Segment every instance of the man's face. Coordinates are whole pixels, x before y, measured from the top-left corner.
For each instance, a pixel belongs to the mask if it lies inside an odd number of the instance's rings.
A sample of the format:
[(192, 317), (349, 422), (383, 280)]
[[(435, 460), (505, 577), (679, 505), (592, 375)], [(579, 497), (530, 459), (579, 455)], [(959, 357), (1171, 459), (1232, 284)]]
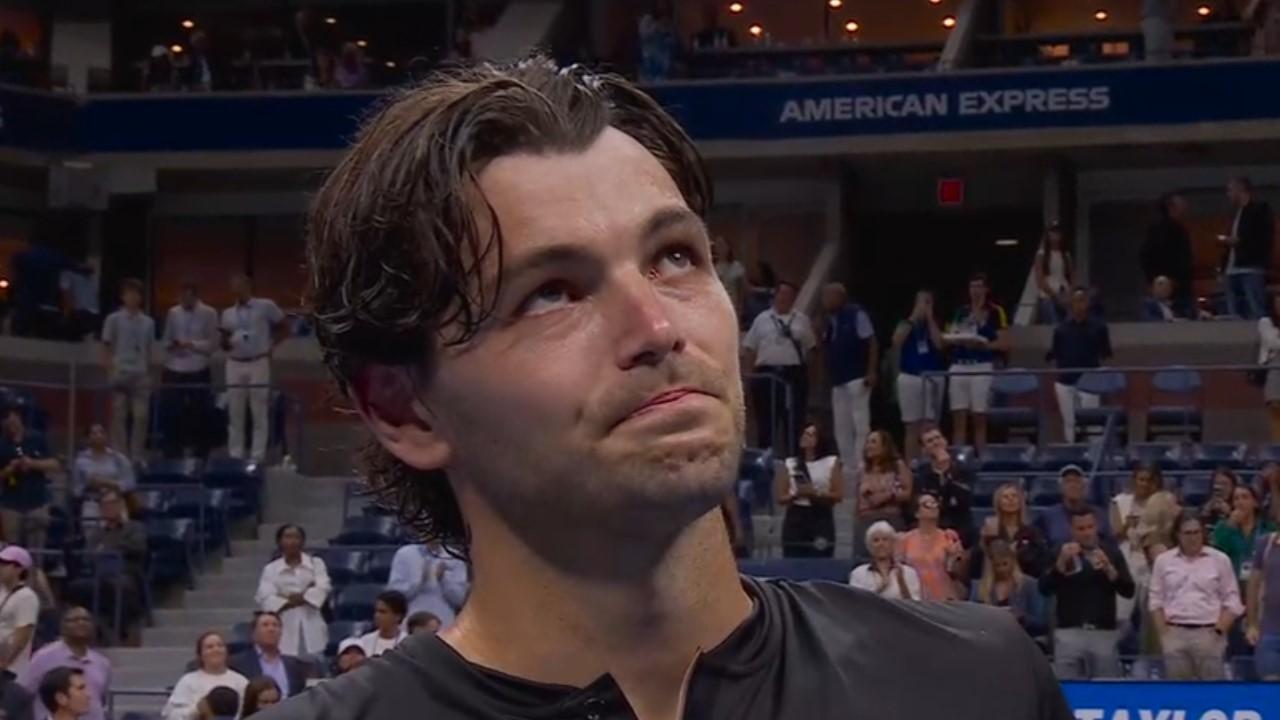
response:
[(85, 608), (76, 608), (68, 611), (64, 616), (61, 625), (61, 631), (63, 638), (69, 641), (79, 643), (86, 643), (92, 640), (95, 630), (91, 614)]
[(926, 453), (931, 457), (941, 457), (947, 454), (948, 450), (947, 440), (939, 430), (934, 429), (925, 433), (922, 439)]
[(1088, 317), (1089, 303), (1089, 298), (1086, 292), (1076, 291), (1071, 295), (1071, 309), (1072, 315), (1077, 321), (1082, 320)]
[(796, 289), (788, 284), (781, 284), (775, 289), (774, 304), (774, 308), (778, 313), (785, 314), (789, 313), (794, 307), (796, 296)]
[(100, 502), (100, 513), (103, 519), (110, 522), (115, 522), (121, 520), (123, 516), (124, 506), (122, 498), (117, 494), (113, 492), (103, 496)]
[(1083, 515), (1072, 516), (1071, 523), (1072, 540), (1078, 544), (1088, 548), (1096, 547), (1098, 541), (1097, 522), (1095, 517), (1091, 513)]
[(1158, 300), (1164, 301), (1169, 299), (1172, 294), (1172, 284), (1168, 277), (1161, 276), (1156, 278), (1153, 284), (1153, 296)]
[(708, 240), (702, 223), (690, 212), (670, 176), (638, 142), (610, 129), (581, 153), (504, 156), (490, 163), (479, 175), (479, 186), (493, 207), (504, 234), (504, 275), (492, 322), (467, 343), (445, 348), (416, 400), (439, 445), (387, 444), (402, 460), (420, 469), (445, 468), (457, 492), (465, 516), (476, 501), (491, 509), (530, 543), (593, 527), (617, 532), (672, 533), (716, 508), (736, 469), (743, 431), (743, 401), (738, 362), (738, 336), (734, 310), (711, 265)]
[(198, 301), (198, 293), (194, 287), (188, 286), (183, 289), (181, 297), (181, 303), (185, 308), (190, 309), (194, 308)]
[(824, 309), (828, 312), (834, 312), (840, 309), (845, 303), (845, 293), (838, 288), (829, 286), (823, 288), (822, 295), (822, 302)]
[(1064, 501), (1071, 503), (1077, 503), (1082, 502), (1085, 498), (1086, 483), (1083, 477), (1077, 473), (1072, 472), (1064, 476), (1061, 481), (1061, 488)]
[(232, 277), (230, 285), (231, 290), (234, 296), (238, 298), (242, 298), (250, 296), (251, 292), (250, 285), (248, 279), (240, 274)]
[(73, 714), (79, 716), (88, 713), (90, 708), (90, 694), (84, 676), (79, 674), (71, 677), (69, 691), (66, 697), (68, 710)]
[(971, 280), (968, 286), (968, 293), (971, 307), (976, 308), (983, 306), (987, 302), (988, 288), (985, 281), (979, 280)]
[(1204, 547), (1204, 532), (1203, 527), (1198, 519), (1188, 519), (1179, 526), (1179, 532), (1178, 536), (1179, 546), (1185, 554), (1196, 554)]
[(140, 308), (141, 304), (141, 295), (135, 290), (129, 289), (122, 292), (122, 303), (127, 308), (133, 310)]
[(278, 649), (282, 630), (280, 620), (270, 615), (262, 615), (257, 618), (253, 638), (255, 644), (260, 647), (273, 650)]

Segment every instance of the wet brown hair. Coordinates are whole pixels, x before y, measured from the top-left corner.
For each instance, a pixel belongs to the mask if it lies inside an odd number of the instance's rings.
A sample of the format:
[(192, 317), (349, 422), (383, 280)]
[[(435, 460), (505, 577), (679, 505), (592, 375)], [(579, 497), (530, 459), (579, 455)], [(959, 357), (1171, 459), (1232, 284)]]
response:
[[(580, 66), (561, 68), (542, 56), (511, 63), (485, 64), (443, 72), (390, 96), (363, 124), (351, 149), (320, 189), (309, 212), (307, 236), (308, 298), (325, 361), (344, 396), (369, 399), (369, 369), (378, 365), (404, 368), (415, 383), (429, 378), (439, 348), (464, 343), (475, 336), (490, 317), (501, 284), (502, 230), (476, 179), (490, 160), (517, 153), (571, 153), (584, 151), (610, 126), (626, 134), (648, 150), (667, 171), (692, 211), (703, 216), (711, 203), (711, 187), (701, 159), (686, 133), (654, 100), (620, 76), (592, 73)], [(371, 439), (361, 453), (362, 468), (377, 502), (391, 509), (425, 541), (438, 540), (454, 551), (466, 552), (466, 528), (444, 471), (423, 472), (407, 466)], [(393, 411), (385, 417), (389, 422), (412, 422), (412, 418)]]

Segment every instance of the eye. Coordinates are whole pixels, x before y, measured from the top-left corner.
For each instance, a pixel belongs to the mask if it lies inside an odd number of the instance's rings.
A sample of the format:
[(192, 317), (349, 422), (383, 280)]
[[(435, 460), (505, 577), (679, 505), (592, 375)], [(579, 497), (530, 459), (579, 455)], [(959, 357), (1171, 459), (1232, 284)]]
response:
[(568, 284), (562, 281), (553, 281), (544, 284), (531, 293), (521, 304), (517, 314), (522, 316), (539, 315), (559, 308), (576, 299), (573, 294)]
[(657, 255), (655, 264), (652, 273), (658, 275), (680, 274), (699, 265), (699, 257), (696, 251), (690, 246), (686, 244), (675, 244), (665, 248)]

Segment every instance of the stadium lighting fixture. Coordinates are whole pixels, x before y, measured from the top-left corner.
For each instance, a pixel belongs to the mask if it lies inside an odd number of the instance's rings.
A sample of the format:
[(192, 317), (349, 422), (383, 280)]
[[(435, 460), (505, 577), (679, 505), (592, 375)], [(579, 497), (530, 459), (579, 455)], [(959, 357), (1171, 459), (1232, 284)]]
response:
[(5, 278), (0, 278), (0, 289), (8, 289), (10, 285), (9, 279)]
[(1211, 15), (1213, 11), (1210, 5), (1202, 4), (1197, 7), (1196, 12), (1198, 16), (1203, 17), (1207, 17)]
[(762, 36), (764, 32), (763, 26), (758, 23), (754, 23), (748, 27), (748, 31), (753, 37), (758, 38)]
[(843, 0), (828, 0), (827, 4), (829, 8), (834, 9), (840, 9), (843, 5)]
[(397, 65), (395, 61), (394, 61), (389, 60), (385, 62), (385, 66), (388, 68), (395, 68)]
[(1109, 17), (1109, 12), (1104, 9), (1099, 9), (1095, 11), (1093, 16), (1096, 22), (1105, 22)]
[(844, 28), (847, 33), (852, 34), (856, 34), (860, 29), (860, 24), (855, 20), (849, 20), (844, 24)]
[(995, 245), (1001, 247), (1015, 247), (1020, 244), (1018, 239), (1014, 238), (1000, 238), (995, 241)]
[(942, 19), (941, 23), (945, 29), (951, 29), (955, 27), (957, 23), (957, 21), (955, 17), (951, 15), (947, 15)]
[(174, 44), (169, 47), (170, 52), (176, 54), (180, 54), (184, 52), (184, 47), (179, 44)]
[(928, 0), (929, 3), (933, 5), (937, 5), (941, 4), (942, 0)]
[(363, 39), (356, 40), (356, 45), (361, 48), (368, 48), (368, 41)]
[(180, 22), (181, 27), (189, 30), (195, 28), (195, 22), (190, 19), (185, 19)]
[(336, 25), (338, 21), (336, 17), (329, 16), (324, 19), (324, 23), (331, 25)]
[(739, 14), (743, 12), (745, 8), (742, 2), (731, 2), (728, 7), (729, 12), (735, 14)]

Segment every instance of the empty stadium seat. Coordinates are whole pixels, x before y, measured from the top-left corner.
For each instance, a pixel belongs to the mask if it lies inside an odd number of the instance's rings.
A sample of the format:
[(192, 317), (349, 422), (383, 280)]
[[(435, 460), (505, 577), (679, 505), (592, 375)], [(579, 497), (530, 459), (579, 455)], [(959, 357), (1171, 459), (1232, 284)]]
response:
[(235, 520), (258, 515), (261, 503), (262, 473), (261, 467), (246, 460), (227, 457), (211, 458), (204, 467), (203, 482), (207, 487), (229, 489), (231, 493), (228, 508), (230, 519)]
[(1174, 399), (1178, 404), (1152, 404), (1147, 413), (1147, 435), (1149, 439), (1172, 436), (1188, 438), (1198, 441), (1201, 437), (1203, 429), (1203, 414), (1200, 408), (1202, 384), (1198, 371), (1178, 366), (1155, 372), (1151, 381), (1153, 391)]
[(185, 580), (189, 586), (194, 586), (193, 565), (192, 560), (196, 547), (196, 537), (195, 521), (189, 518), (165, 518), (146, 521), (147, 541), (151, 556), (151, 572), (158, 581), (170, 581)]
[(1122, 438), (1127, 438), (1128, 416), (1123, 396), (1127, 389), (1127, 378), (1122, 372), (1102, 369), (1083, 373), (1075, 386), (1079, 391), (1096, 395), (1102, 399), (1098, 408), (1077, 408), (1076, 413), (1076, 426), (1087, 438), (1090, 430), (1097, 428), (1100, 432), (1111, 420), (1113, 428), (1117, 430)]
[(972, 515), (975, 528), (981, 528), (987, 519), (987, 518), (995, 516), (996, 512), (994, 508), (989, 507), (974, 507), (972, 511)]
[(1068, 465), (1074, 464), (1088, 470), (1091, 464), (1091, 456), (1092, 448), (1086, 444), (1051, 444), (1043, 447), (1036, 458), (1036, 463), (1041, 470), (1050, 471), (1057, 471)]
[(740, 571), (744, 574), (756, 577), (782, 578), (792, 580), (824, 580), (843, 584), (847, 584), (853, 565), (852, 560), (832, 558), (793, 558), (774, 560), (743, 560), (739, 562)]
[(365, 570), (366, 582), (386, 584), (388, 581), (394, 556), (398, 548), (393, 547), (369, 551), (368, 558)]
[(1028, 503), (1035, 506), (1051, 506), (1061, 503), (1061, 491), (1058, 476), (1042, 475), (1031, 479), (1028, 489)]
[(1004, 428), (1009, 436), (1020, 435), (1030, 438), (1033, 442), (1039, 438), (1041, 418), (1040, 381), (1037, 375), (1026, 372), (1017, 372), (1022, 368), (1013, 368), (994, 376), (991, 388), (991, 406), (987, 414), (989, 427)]
[(340, 547), (332, 547), (310, 550), (312, 554), (323, 561), (335, 589), (363, 581), (365, 576), (368, 554), (362, 550), (353, 550)]
[(339, 534), (330, 540), (330, 545), (390, 545), (398, 543), (401, 537), (396, 519), (392, 517), (373, 516), (367, 517), (357, 516), (347, 518)]
[(1260, 466), (1269, 463), (1280, 463), (1280, 444), (1269, 444), (1256, 447), (1254, 462)]
[(1126, 454), (1127, 465), (1132, 468), (1147, 464), (1154, 464), (1163, 471), (1175, 470), (1185, 466), (1182, 447), (1180, 443), (1166, 442), (1131, 443)]
[(132, 511), (140, 521), (152, 519), (158, 519), (164, 517), (168, 511), (171, 494), (164, 489), (140, 488), (133, 493), (137, 505)]
[(1032, 468), (1035, 457), (1035, 446), (1028, 444), (992, 444), (987, 446), (980, 458), (976, 462), (978, 472), (1026, 472)]
[(1240, 469), (1248, 465), (1248, 448), (1245, 443), (1233, 442), (1216, 442), (1214, 443), (1203, 443), (1193, 446), (1191, 454), (1192, 463), (1194, 468), (1210, 470), (1220, 467)]
[(372, 623), (366, 619), (358, 621), (336, 621), (328, 624), (329, 639), (324, 653), (328, 658), (336, 655), (338, 646), (342, 640), (352, 637), (358, 637), (372, 630)]
[(151, 463), (141, 475), (140, 484), (183, 484), (198, 483), (200, 479), (200, 461), (193, 458), (160, 460)]
[(231, 627), (225, 638), (228, 655), (234, 655), (249, 649), (253, 646), (253, 622), (251, 621), (237, 623)]
[(1184, 506), (1191, 508), (1198, 508), (1206, 502), (1212, 493), (1212, 478), (1208, 475), (1189, 475), (1179, 479), (1177, 493), (1181, 499)]
[(332, 598), (333, 616), (335, 620), (360, 621), (372, 618), (376, 596), (385, 590), (385, 586), (381, 584), (353, 584), (334, 592)]

